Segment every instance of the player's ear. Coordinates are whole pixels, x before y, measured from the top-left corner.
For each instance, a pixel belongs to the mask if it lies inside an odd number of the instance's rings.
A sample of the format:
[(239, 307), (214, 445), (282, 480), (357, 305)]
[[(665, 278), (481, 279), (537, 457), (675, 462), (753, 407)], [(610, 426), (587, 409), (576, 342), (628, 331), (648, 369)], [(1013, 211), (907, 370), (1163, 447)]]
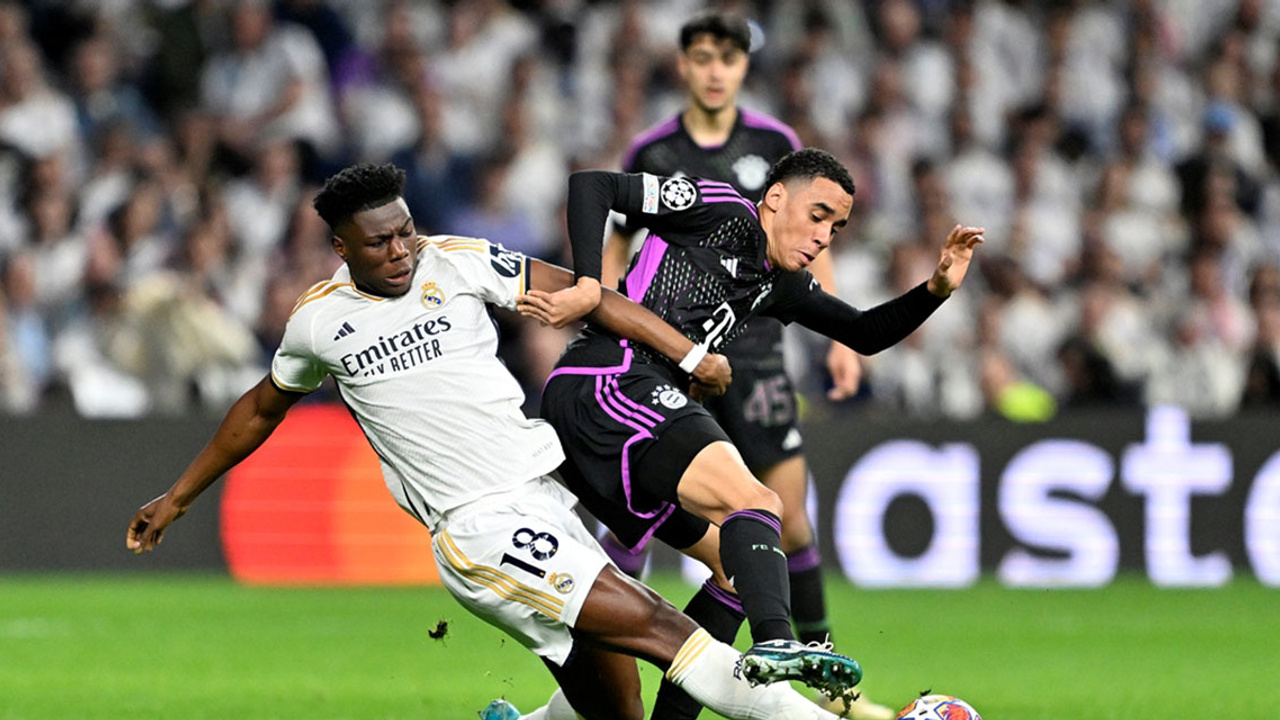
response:
[(335, 253), (345, 261), (347, 260), (346, 251), (343, 241), (336, 233), (331, 236), (331, 243)]
[(773, 212), (778, 212), (781, 206), (782, 201), (786, 195), (786, 189), (784, 183), (780, 182), (776, 182), (766, 190), (763, 200), (764, 204)]

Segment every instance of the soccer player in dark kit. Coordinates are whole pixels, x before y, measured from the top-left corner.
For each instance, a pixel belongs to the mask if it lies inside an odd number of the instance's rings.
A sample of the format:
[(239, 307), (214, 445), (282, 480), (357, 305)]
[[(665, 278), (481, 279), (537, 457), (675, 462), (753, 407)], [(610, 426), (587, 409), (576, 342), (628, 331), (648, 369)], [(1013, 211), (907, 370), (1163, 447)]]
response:
[[(570, 177), (568, 219), (576, 276), (597, 279), (601, 273), (599, 237), (610, 209), (635, 218), (651, 232), (632, 262), (620, 290), (656, 313), (697, 345), (677, 364), (591, 325), (568, 347), (544, 389), (542, 413), (560, 435), (568, 459), (560, 471), (573, 493), (630, 548), (654, 536), (709, 566), (716, 588), (728, 598), (736, 591), (756, 644), (743, 656), (743, 673), (751, 677), (760, 658), (812, 663), (809, 653), (829, 648), (795, 641), (790, 622), (787, 559), (781, 548), (781, 499), (753, 476), (738, 451), (705, 408), (687, 396), (688, 375), (706, 352), (717, 352), (740, 335), (748, 319), (758, 314), (801, 325), (868, 355), (894, 345), (920, 325), (962, 282), (983, 229), (957, 226), (947, 235), (933, 276), (904, 295), (863, 312), (824, 292), (806, 269), (848, 221), (855, 187), (847, 171), (830, 153), (809, 147), (789, 154), (772, 167), (760, 205), (747, 201), (725, 182), (584, 170)], [(563, 322), (564, 311), (551, 301), (529, 304), (523, 311), (547, 323)], [(844, 692), (838, 681), (849, 668), (828, 661), (818, 658), (834, 695)], [(726, 617), (711, 612), (703, 624), (715, 637), (725, 633)]]
[[(801, 145), (793, 129), (775, 118), (738, 106), (737, 97), (749, 69), (752, 35), (746, 19), (736, 14), (713, 11), (694, 16), (679, 29), (678, 69), (686, 89), (687, 103), (681, 112), (635, 137), (624, 159), (622, 171), (663, 176), (687, 175), (726, 183), (752, 203), (759, 200), (772, 164)], [(781, 547), (788, 559), (792, 616), (799, 639), (806, 642), (832, 639), (825, 606), (821, 559), (807, 513), (808, 477), (793, 385), (784, 368), (782, 324), (771, 318), (759, 317), (749, 324), (726, 350), (735, 378), (725, 395), (704, 397), (701, 401), (741, 453), (749, 471), (783, 500)], [(860, 360), (852, 350), (833, 342), (825, 360), (833, 382), (829, 397), (838, 400), (855, 394), (860, 376)], [(635, 228), (616, 223), (603, 255), (603, 276), (610, 283), (624, 273)], [(688, 720), (699, 715), (697, 703), (667, 682), (658, 693), (653, 717), (663, 720)], [(600, 541), (620, 569), (640, 578), (649, 557), (645, 547), (625, 548), (610, 534)], [(710, 581), (688, 605), (696, 615), (700, 607), (742, 618), (735, 598), (720, 596)], [(895, 711), (862, 697), (847, 710), (854, 720), (887, 720)], [(834, 269), (829, 255), (823, 254), (808, 268), (825, 288), (834, 289)]]

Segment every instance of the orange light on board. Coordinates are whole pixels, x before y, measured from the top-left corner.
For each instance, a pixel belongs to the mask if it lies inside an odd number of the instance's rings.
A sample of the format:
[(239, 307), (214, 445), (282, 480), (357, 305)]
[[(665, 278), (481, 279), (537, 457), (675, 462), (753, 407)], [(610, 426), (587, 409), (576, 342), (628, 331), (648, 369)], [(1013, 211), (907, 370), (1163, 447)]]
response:
[(439, 582), (427, 529), (397, 506), (384, 484), (377, 457), (346, 408), (332, 405), (304, 405), (294, 408), (269, 440), (228, 474), (222, 496), (220, 522), (224, 554), (233, 578), (249, 584), (414, 584)]

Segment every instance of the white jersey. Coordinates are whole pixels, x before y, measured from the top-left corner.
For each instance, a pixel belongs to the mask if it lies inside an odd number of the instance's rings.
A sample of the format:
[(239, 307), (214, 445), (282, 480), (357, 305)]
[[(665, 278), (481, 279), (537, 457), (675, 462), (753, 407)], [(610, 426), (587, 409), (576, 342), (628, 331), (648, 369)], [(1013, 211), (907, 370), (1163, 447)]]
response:
[(272, 363), (271, 380), (284, 391), (309, 392), (318, 388), (326, 375), (333, 375), (343, 397), (379, 457), (386, 484), (398, 503), (434, 532), (442, 513), (482, 496), (511, 489), (556, 469), (565, 457), (554, 431), (545, 421), (526, 418), (521, 408), (524, 397), (520, 386), (498, 358), (498, 335), (487, 306), (515, 307), (516, 297), (527, 290), (529, 263), (525, 256), (482, 239), (437, 236), (421, 237), (413, 289), (397, 298), (366, 295), (355, 287), (344, 264), (331, 280), (314, 285), (298, 300)]

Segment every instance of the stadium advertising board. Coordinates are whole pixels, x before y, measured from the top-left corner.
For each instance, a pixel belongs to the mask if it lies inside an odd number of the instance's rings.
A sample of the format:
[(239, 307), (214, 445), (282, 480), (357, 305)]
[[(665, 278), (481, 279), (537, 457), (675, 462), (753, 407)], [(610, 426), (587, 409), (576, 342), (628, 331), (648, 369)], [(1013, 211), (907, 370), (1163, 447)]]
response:
[[(812, 416), (804, 427), (806, 452), (815, 480), (813, 514), (826, 564), (862, 587), (965, 587), (987, 572), (1009, 586), (1104, 586), (1120, 571), (1139, 571), (1157, 585), (1210, 587), (1252, 575), (1268, 586), (1280, 586), (1280, 414), (1266, 413), (1216, 422), (1194, 422), (1176, 408), (1062, 414), (1049, 424), (1021, 425), (994, 418), (966, 423), (922, 423), (872, 415), (855, 406)], [(415, 583), (436, 581), (427, 531), (395, 505), (380, 478), (376, 457), (346, 411), (339, 407), (303, 405), (295, 409), (266, 446), (216, 487), (167, 536), (163, 552), (136, 558), (123, 549), (124, 525), (140, 503), (167, 487), (217, 427), (212, 418), (96, 422), (57, 416), (0, 419), (5, 495), (0, 507), (0, 570), (83, 570), (228, 569), (241, 580), (258, 583)], [(47, 525), (54, 507), (59, 523), (76, 529), (49, 534)], [(654, 560), (674, 565), (675, 554), (663, 551)]]
[(221, 538), (228, 569), (240, 581), (253, 584), (407, 584), (439, 582), (427, 529), (398, 507), (385, 487), (378, 459), (349, 413), (341, 406), (316, 404), (297, 407), (266, 443), (227, 475), (220, 505)]
[(1266, 585), (1280, 586), (1280, 419), (1270, 416), (1195, 425), (1179, 408), (1155, 408), (1146, 413), (1081, 416), (1045, 425), (1021, 426), (994, 420), (966, 425), (872, 426), (829, 419), (809, 425), (806, 447), (818, 484), (824, 549), (854, 584), (867, 587), (966, 587), (990, 570), (1006, 586), (1098, 587), (1108, 584), (1121, 568), (1141, 568), (1155, 585), (1214, 587), (1228, 582), (1239, 572), (1251, 572)]

